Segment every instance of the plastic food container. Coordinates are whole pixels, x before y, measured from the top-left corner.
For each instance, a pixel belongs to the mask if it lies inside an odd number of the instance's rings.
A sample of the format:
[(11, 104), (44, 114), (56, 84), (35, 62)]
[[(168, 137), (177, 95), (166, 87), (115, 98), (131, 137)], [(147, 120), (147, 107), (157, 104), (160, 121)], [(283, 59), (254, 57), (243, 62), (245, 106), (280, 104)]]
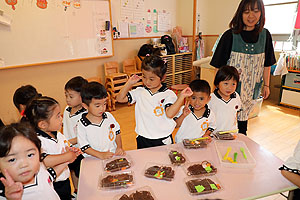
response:
[(188, 162), (187, 157), (184, 153), (183, 149), (179, 147), (173, 146), (175, 147), (169, 147), (167, 148), (168, 156), (172, 165), (177, 166), (183, 165), (184, 164)]
[(103, 163), (104, 171), (109, 172), (114, 172), (128, 169), (129, 168), (132, 166), (132, 162), (130, 158), (126, 155), (127, 156), (114, 156), (113, 158), (105, 160), (103, 160)]
[(226, 133), (220, 134), (220, 132), (217, 132), (212, 134), (214, 135), (216, 139), (221, 140), (232, 140), (236, 139), (237, 135), (236, 137), (236, 133)]
[(248, 169), (254, 168), (256, 164), (255, 160), (248, 149), (246, 145), (243, 141), (236, 141), (238, 140), (230, 141), (225, 141), (217, 140), (216, 142), (215, 140), (215, 145), (217, 152), (219, 160), (222, 166), (226, 167), (237, 168), (250, 168)]
[(174, 167), (171, 165), (160, 164), (154, 163), (147, 163), (144, 171), (144, 175), (149, 178), (160, 180), (171, 181), (174, 179), (175, 173)]
[(212, 193), (217, 192), (223, 189), (223, 188), (220, 183), (220, 182), (216, 176), (210, 176), (212, 177), (198, 178), (189, 178), (185, 179), (185, 183), (189, 193), (192, 195), (199, 195)]
[(188, 149), (195, 149), (202, 148), (206, 148), (208, 143), (209, 143), (209, 140), (207, 139), (200, 138), (196, 139), (184, 139), (183, 142), (183, 146)]
[(127, 188), (134, 185), (134, 177), (132, 172), (130, 171), (122, 171), (124, 172), (112, 173), (107, 173), (101, 174), (103, 175), (99, 177), (98, 187), (99, 189), (108, 190), (118, 189)]
[(157, 199), (154, 195), (153, 191), (152, 190), (149, 186), (143, 186), (145, 187), (136, 188), (138, 189), (128, 191), (123, 193), (123, 194), (116, 195), (114, 198), (114, 200), (134, 200), (138, 199), (145, 200), (157, 200)]
[(184, 165), (184, 170), (187, 175), (191, 177), (198, 177), (211, 176), (216, 174), (217, 172), (217, 168), (215, 168), (213, 164), (209, 161), (205, 161), (207, 160), (200, 162), (196, 162), (188, 163)]

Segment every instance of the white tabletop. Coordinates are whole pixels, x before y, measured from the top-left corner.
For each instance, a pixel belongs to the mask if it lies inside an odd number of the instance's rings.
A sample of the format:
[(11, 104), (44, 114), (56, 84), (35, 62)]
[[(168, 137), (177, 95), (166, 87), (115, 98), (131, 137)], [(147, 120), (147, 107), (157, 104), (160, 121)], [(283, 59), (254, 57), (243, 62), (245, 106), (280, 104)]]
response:
[[(244, 135), (239, 135), (237, 139), (246, 143), (247, 147), (257, 163), (254, 169), (244, 169), (230, 168), (221, 166), (216, 150), (213, 142), (208, 145), (209, 148), (193, 150), (184, 149), (184, 152), (189, 162), (194, 162), (208, 160), (219, 170), (216, 175), (220, 182), (222, 190), (206, 195), (198, 195), (194, 196), (190, 195), (183, 180), (187, 177), (182, 167), (175, 168), (175, 176), (174, 180), (170, 182), (146, 178), (143, 174), (147, 163), (151, 162), (163, 164), (171, 164), (168, 155), (167, 146), (163, 146), (138, 150), (127, 151), (127, 153), (133, 161), (133, 165), (131, 169), (134, 173), (135, 185), (127, 189), (108, 191), (99, 190), (97, 186), (98, 185), (99, 177), (103, 172), (102, 160), (94, 158), (86, 158), (82, 161), (79, 182), (79, 189), (77, 197), (78, 200), (94, 200), (99, 199), (103, 200), (114, 199), (115, 196), (122, 194), (130, 190), (137, 189), (144, 186), (149, 186), (152, 190), (156, 198), (160, 200), (165, 200), (170, 199), (174, 200), (208, 198), (233, 199), (254, 199), (294, 189), (297, 187), (283, 177), (278, 169), (283, 163), (283, 161)], [(176, 144), (182, 148), (181, 144)]]

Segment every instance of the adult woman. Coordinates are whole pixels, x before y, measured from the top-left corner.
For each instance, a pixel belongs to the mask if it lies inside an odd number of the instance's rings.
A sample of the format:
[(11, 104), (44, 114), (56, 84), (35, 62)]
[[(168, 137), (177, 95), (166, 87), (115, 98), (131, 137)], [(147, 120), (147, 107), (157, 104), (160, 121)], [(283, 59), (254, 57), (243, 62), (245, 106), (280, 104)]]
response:
[(275, 64), (276, 60), (274, 54), (271, 35), (268, 30), (264, 28), (265, 20), (265, 14), (263, 0), (242, 0), (239, 5), (235, 14), (229, 25), (230, 29), (225, 32), (222, 36), (214, 53), (212, 60), (210, 64), (215, 67), (219, 68), (224, 65), (228, 65), (236, 67), (240, 75), (240, 81), (237, 88), (237, 92), (240, 94), (242, 105), (242, 111), (239, 112), (238, 117), (238, 124), (239, 132), (246, 135), (247, 128), (248, 116), (253, 106), (252, 100), (258, 98), (260, 94), (262, 86), (264, 82), (262, 94), (265, 99), (269, 96), (270, 92), (269, 88), (270, 70), (271, 65)]

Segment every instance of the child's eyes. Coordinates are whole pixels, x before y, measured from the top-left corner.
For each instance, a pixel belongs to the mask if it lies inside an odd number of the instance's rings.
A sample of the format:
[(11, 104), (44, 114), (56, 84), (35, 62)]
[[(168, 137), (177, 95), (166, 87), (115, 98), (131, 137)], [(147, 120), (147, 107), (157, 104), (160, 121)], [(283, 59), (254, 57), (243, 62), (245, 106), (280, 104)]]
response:
[(17, 159), (13, 158), (11, 159), (9, 159), (8, 162), (13, 162)]
[(192, 100), (195, 100), (196, 98), (197, 97), (192, 97)]
[(28, 155), (29, 158), (34, 156), (34, 153), (31, 153), (29, 154)]
[(202, 97), (200, 97), (200, 100), (204, 100), (204, 98)]

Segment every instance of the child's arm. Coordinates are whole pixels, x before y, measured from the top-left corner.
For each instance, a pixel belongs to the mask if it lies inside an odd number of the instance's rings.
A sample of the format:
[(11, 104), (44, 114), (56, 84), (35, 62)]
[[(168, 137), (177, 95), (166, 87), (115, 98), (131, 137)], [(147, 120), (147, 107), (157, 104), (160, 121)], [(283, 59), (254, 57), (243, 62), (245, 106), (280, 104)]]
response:
[(61, 154), (56, 154), (48, 155), (44, 158), (43, 163), (44, 163), (46, 167), (53, 167), (60, 164), (67, 162), (72, 163), (77, 157), (76, 153), (67, 149), (67, 151)]
[(117, 146), (116, 150), (115, 155), (125, 155), (126, 154), (122, 147), (122, 143), (121, 136), (119, 133), (117, 136), (116, 134), (116, 140), (115, 141), (117, 145)]
[(21, 182), (15, 182), (10, 175), (7, 170), (8, 169), (4, 169), (2, 172), (5, 177), (6, 178), (2, 177), (0, 179), (5, 187), (5, 197), (9, 200), (20, 200), (22, 199), (23, 191), (23, 186)]
[(67, 140), (73, 145), (77, 144), (77, 137), (74, 138)]
[(176, 122), (176, 128), (180, 127), (183, 121), (188, 114), (190, 114), (191, 110), (188, 108), (189, 104), (189, 103), (187, 100), (186, 102), (181, 115), (175, 120)]
[(208, 129), (209, 130), (206, 130), (205, 134), (201, 137), (208, 137), (208, 140), (211, 141), (211, 139), (210, 135), (212, 132), (212, 131)]
[(193, 94), (192, 90), (188, 87), (181, 91), (181, 92), (179, 96), (175, 102), (175, 103), (170, 106), (171, 107), (166, 108), (166, 116), (169, 118), (173, 118), (178, 112), (180, 108), (183, 104), (185, 97), (188, 97), (192, 95)]
[(52, 167), (56, 174), (56, 178), (57, 177), (63, 172), (66, 167), (68, 167), (69, 162), (65, 162), (65, 163), (60, 164), (53, 167)]
[(100, 159), (106, 159), (110, 158), (115, 154), (113, 153), (108, 151), (106, 152), (101, 152), (94, 149), (90, 147), (83, 152), (86, 153), (92, 156), (96, 157)]
[(287, 179), (298, 187), (300, 187), (300, 177), (299, 175), (285, 170), (281, 170), (281, 174)]
[(131, 76), (124, 86), (117, 95), (116, 98), (117, 102), (124, 103), (128, 102), (128, 99), (127, 94), (134, 84), (136, 84), (140, 79), (141, 78), (137, 75), (132, 75), (134, 76)]

